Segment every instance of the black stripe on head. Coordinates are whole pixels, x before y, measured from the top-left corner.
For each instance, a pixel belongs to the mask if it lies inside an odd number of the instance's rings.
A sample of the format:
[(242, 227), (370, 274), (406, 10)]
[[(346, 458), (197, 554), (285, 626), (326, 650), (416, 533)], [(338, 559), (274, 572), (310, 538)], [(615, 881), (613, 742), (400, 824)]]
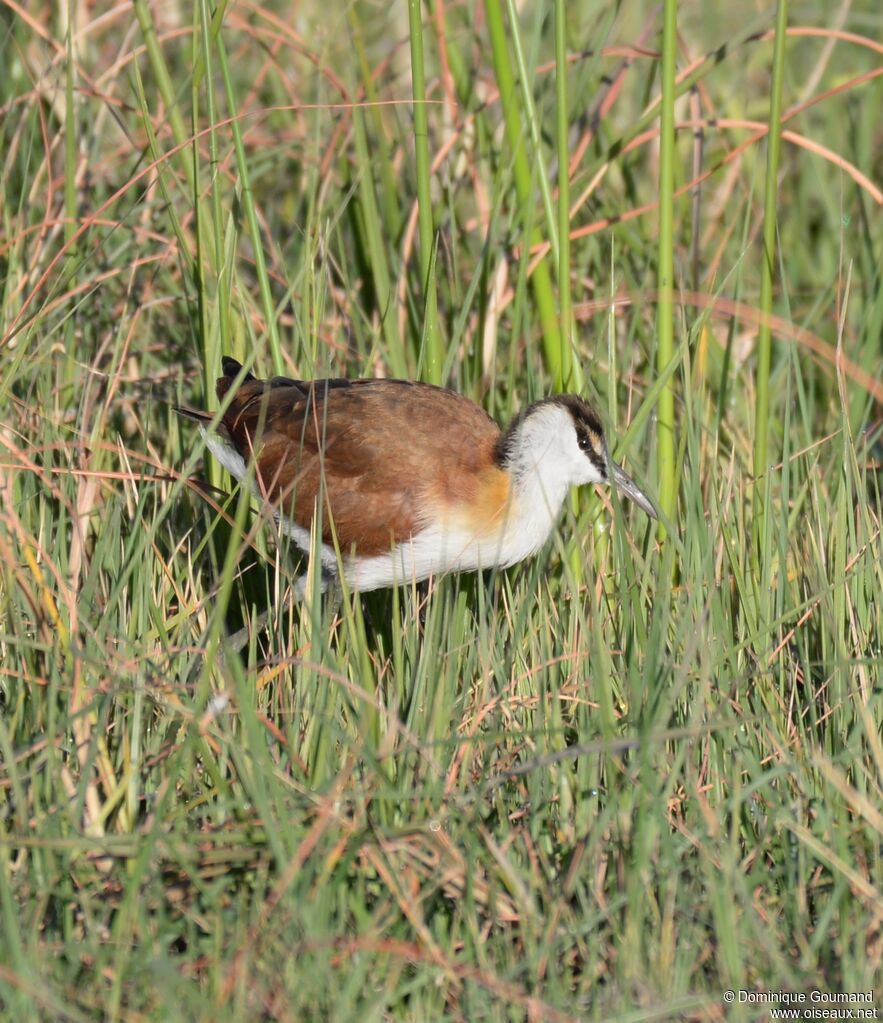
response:
[(509, 462), (517, 430), (520, 425), (539, 408), (549, 405), (557, 405), (567, 410), (573, 421), (580, 447), (595, 467), (602, 479), (606, 480), (608, 476), (606, 443), (601, 422), (593, 408), (580, 397), (572, 394), (563, 394), (550, 397), (534, 402), (513, 419), (509, 426), (499, 439), (495, 449), (495, 460), (498, 465), (505, 468)]
[(580, 449), (592, 463), (602, 479), (608, 479), (608, 455), (602, 425), (594, 409), (579, 396), (569, 394), (554, 397), (552, 400), (567, 410), (571, 415)]

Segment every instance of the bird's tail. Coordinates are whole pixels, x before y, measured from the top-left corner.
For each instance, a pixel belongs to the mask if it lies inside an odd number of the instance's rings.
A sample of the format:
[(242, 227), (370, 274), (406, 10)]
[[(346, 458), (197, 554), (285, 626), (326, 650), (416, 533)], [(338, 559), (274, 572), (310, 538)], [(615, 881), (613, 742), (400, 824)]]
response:
[(178, 406), (173, 406), (173, 411), (183, 417), (202, 424), (208, 424), (212, 422), (213, 416), (208, 413), (191, 409), (186, 407)]

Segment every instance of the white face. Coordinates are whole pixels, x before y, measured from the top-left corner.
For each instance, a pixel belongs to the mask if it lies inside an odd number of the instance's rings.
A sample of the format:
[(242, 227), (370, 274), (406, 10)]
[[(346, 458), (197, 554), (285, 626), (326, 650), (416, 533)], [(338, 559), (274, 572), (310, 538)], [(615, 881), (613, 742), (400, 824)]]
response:
[[(565, 435), (568, 461), (572, 466), (575, 485), (606, 482), (608, 478), (607, 464), (608, 460), (608, 454), (604, 438), (600, 437), (600, 449), (590, 450), (589, 446), (591, 442), (586, 434), (582, 434), (582, 441), (571, 417), (570, 428)], [(602, 472), (598, 464), (599, 459), (604, 468)]]
[[(589, 453), (580, 447), (580, 440), (571, 415), (567, 409), (555, 404), (550, 404), (538, 409), (524, 422), (522, 429), (523, 446), (522, 453), (525, 462), (551, 484), (567, 486), (606, 482), (607, 477), (601, 473)], [(606, 464), (607, 456), (605, 449), (600, 455)]]
[(562, 401), (570, 403), (571, 409), (555, 400), (541, 403), (534, 407), (519, 426), (510, 449), (508, 464), (518, 481), (523, 494), (534, 491), (534, 499), (544, 501), (549, 509), (558, 512), (569, 487), (587, 484), (610, 483), (651, 517), (656, 518), (657, 512), (651, 500), (618, 465), (610, 460), (604, 438), (596, 418), (579, 401), (565, 397)]

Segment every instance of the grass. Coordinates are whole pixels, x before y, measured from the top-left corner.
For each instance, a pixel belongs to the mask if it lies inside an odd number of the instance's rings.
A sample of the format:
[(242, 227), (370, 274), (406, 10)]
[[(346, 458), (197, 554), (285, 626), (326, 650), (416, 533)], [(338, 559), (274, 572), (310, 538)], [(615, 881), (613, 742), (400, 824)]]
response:
[[(874, 4), (792, 6), (781, 68), (783, 110), (770, 316), (761, 303), (766, 149), (774, 43), (772, 8), (747, 21), (731, 4), (679, 11), (672, 156), (659, 167), (661, 10), (653, 6), (524, 5), (476, 5), (421, 8), (429, 168), (415, 150), (410, 54), (416, 49), (405, 7), (138, 4), (111, 8), (7, 6), (2, 23), (0, 520), (0, 1017), (11, 1020), (753, 1020), (767, 1017), (772, 992), (880, 993), (883, 952), (883, 543), (880, 536), (882, 383), (881, 52)], [(676, 499), (664, 543), (638, 510), (583, 493), (540, 558), (510, 571), (330, 603), (289, 600), (297, 559), (204, 452), (171, 405), (202, 403), (226, 351), (271, 374), (437, 373), (438, 357), (425, 349), (430, 298), (444, 379), (502, 420), (570, 371), (604, 414), (617, 455), (649, 491), (658, 493), (656, 401), (668, 385), (674, 394)], [(658, 206), (661, 169), (673, 181), (673, 357), (657, 369)], [(767, 473), (754, 478), (757, 336), (770, 329)], [(567, 171), (571, 237), (563, 233), (558, 183)], [(726, 1002), (726, 990), (750, 992), (755, 1002)], [(757, 549), (756, 493), (764, 511)]]

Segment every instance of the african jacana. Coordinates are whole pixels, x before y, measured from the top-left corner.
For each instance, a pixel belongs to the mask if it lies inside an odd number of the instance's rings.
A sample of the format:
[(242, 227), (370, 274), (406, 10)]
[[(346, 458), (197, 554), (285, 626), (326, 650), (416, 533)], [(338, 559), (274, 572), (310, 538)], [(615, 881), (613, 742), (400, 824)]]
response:
[(571, 485), (610, 482), (656, 519), (652, 501), (609, 456), (600, 421), (590, 406), (576, 395), (561, 395), (534, 402), (503, 431), (476, 403), (450, 390), (411, 381), (384, 379), (334, 379), (306, 382), (280, 377), (263, 381), (246, 372), (234, 393), (227, 397), (243, 367), (227, 356), (216, 390), (219, 400), (228, 406), (215, 430), (209, 413), (178, 410), (199, 422), (210, 450), (224, 467), (240, 481), (250, 478), (258, 497), (271, 504), (282, 529), (308, 554), (313, 519), (321, 507), (322, 590), (341, 568), (350, 589), (364, 591), (423, 579), (436, 573), (510, 566), (535, 553), (550, 535)]

